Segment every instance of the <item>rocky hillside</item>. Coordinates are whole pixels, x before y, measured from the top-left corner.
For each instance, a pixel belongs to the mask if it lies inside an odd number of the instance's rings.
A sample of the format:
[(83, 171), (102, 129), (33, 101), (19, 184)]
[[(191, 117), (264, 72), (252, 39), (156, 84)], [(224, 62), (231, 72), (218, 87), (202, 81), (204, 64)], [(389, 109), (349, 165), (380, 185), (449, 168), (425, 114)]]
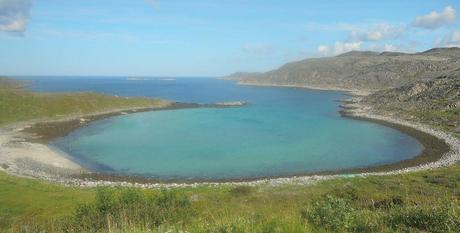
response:
[(434, 78), (421, 80), (395, 88), (378, 91), (363, 98), (362, 102), (373, 107), (374, 110), (399, 115), (399, 117), (411, 119), (415, 118), (419, 121), (442, 128), (452, 132), (460, 138), (460, 68), (452, 72), (445, 75)]
[(322, 88), (335, 88), (369, 90), (377, 90), (386, 88), (397, 87), (410, 83), (414, 81), (434, 77), (438, 77), (452, 72), (460, 67), (460, 48), (437, 48), (423, 52), (411, 54), (388, 52), (379, 53), (373, 52), (363, 52), (353, 51), (333, 57), (319, 58), (314, 58), (286, 64), (278, 69), (264, 73), (247, 75), (237, 75), (232, 76), (242, 84), (285, 85), (306, 86)]
[(429, 110), (438, 111), (451, 110), (460, 107), (460, 67), (455, 74), (451, 74), (430, 79), (419, 80), (399, 87), (378, 91), (370, 95), (363, 98), (363, 101), (371, 103), (375, 106), (390, 107), (397, 107), (416, 110)]

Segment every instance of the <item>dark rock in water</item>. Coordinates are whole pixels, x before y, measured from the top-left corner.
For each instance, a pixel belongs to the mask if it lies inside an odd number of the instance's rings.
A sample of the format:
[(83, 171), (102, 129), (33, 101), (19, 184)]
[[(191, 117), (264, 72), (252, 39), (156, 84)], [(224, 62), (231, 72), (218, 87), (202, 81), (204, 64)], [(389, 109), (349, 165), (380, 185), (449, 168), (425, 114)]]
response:
[(221, 106), (243, 106), (249, 104), (245, 101), (233, 101), (229, 102), (223, 102), (217, 103), (214, 105)]

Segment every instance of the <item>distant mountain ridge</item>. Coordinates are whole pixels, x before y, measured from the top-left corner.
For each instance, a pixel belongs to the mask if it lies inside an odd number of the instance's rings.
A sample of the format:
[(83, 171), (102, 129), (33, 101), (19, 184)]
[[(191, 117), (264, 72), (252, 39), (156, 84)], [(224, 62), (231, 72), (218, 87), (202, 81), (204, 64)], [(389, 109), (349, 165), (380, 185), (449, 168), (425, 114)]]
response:
[(460, 48), (435, 48), (426, 51), (412, 54), (395, 52), (384, 52), (380, 53), (369, 51), (352, 51), (334, 57), (312, 58), (286, 64), (277, 69), (264, 73), (237, 73), (225, 78), (237, 80), (241, 84), (264, 85), (279, 85), (302, 86), (330, 89), (350, 89), (369, 90), (373, 91), (388, 88), (398, 87), (410, 83), (414, 81), (446, 75), (460, 67)]
[(261, 74), (260, 72), (236, 72), (231, 74), (220, 78), (220, 79), (229, 80), (240, 80), (245, 78), (249, 78), (249, 77)]

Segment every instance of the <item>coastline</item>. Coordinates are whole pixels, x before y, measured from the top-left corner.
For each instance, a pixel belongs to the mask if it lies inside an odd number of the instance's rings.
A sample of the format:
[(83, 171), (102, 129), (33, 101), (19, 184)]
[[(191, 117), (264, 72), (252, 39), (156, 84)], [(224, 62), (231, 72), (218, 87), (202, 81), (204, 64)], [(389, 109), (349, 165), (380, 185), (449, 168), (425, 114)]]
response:
[[(0, 170), (5, 170), (11, 174), (50, 181), (67, 185), (84, 187), (107, 186), (122, 186), (146, 188), (187, 187), (225, 185), (247, 185), (251, 186), (265, 184), (271, 185), (294, 184), (310, 184), (318, 181), (346, 177), (378, 175), (390, 175), (422, 170), (426, 170), (450, 165), (460, 161), (460, 144), (459, 140), (448, 134), (425, 125), (404, 121), (392, 116), (385, 116), (373, 111), (371, 106), (365, 106), (359, 103), (363, 92), (341, 89), (332, 89), (350, 92), (353, 97), (349, 100), (344, 101), (342, 116), (362, 120), (371, 121), (394, 128), (399, 126), (403, 128), (398, 130), (410, 129), (416, 133), (422, 133), (445, 143), (443, 151), (436, 151), (430, 156), (419, 155), (411, 159), (397, 162), (392, 164), (373, 166), (362, 168), (320, 172), (282, 177), (259, 177), (254, 179), (211, 181), (186, 180), (161, 182), (140, 177), (117, 176), (94, 173), (86, 170), (61, 153), (52, 150), (45, 144), (55, 138), (64, 136), (78, 127), (83, 127), (89, 122), (113, 116), (145, 111), (167, 110), (188, 108), (207, 107), (232, 107), (224, 105), (209, 105), (174, 103), (166, 107), (154, 108), (139, 108), (127, 109), (70, 118), (62, 120), (37, 122), (13, 126), (5, 135), (5, 130), (0, 131), (0, 158), (4, 157), (5, 151), (5, 145), (19, 143), (26, 147), (33, 148), (52, 157), (50, 161), (59, 160), (62, 166), (57, 166), (37, 160), (37, 155), (24, 158), (29, 160), (23, 161), (24, 157), (18, 157), (14, 162), (26, 164), (30, 167), (17, 165), (16, 169), (6, 168), (0, 163)], [(282, 87), (306, 88), (310, 87), (286, 85)], [(10, 132), (10, 141), (4, 139)], [(45, 153), (43, 148), (49, 149)], [(329, 90), (323, 88), (314, 89)], [(41, 136), (36, 138), (37, 134)]]
[[(214, 107), (216, 108), (233, 107), (238, 105), (225, 105), (225, 103), (217, 104), (203, 104), (189, 103), (171, 102), (166, 105), (160, 106), (141, 108), (135, 108), (121, 109), (105, 112), (101, 112), (94, 114), (70, 117), (57, 120), (35, 122), (30, 124), (22, 130), (22, 132), (37, 136), (28, 138), (30, 141), (45, 144), (57, 138), (65, 136), (72, 131), (78, 128), (86, 126), (88, 123), (99, 120), (116, 116), (151, 111), (160, 111), (184, 109), (195, 108), (210, 108)], [(240, 106), (247, 104), (243, 103)]]
[(44, 120), (42, 119), (16, 123), (11, 124), (0, 128), (0, 171), (4, 171), (11, 174), (23, 177), (36, 178), (57, 182), (67, 179), (72, 176), (76, 176), (91, 173), (72, 160), (71, 156), (60, 150), (49, 145), (47, 143), (56, 138), (65, 136), (72, 131), (80, 127), (84, 127), (90, 122), (114, 116), (140, 112), (163, 110), (169, 110), (201, 107), (206, 105), (183, 103), (178, 103), (166, 102), (164, 106), (138, 107), (105, 111), (93, 114), (72, 116), (54, 120)]
[[(450, 149), (449, 144), (442, 139), (419, 129), (408, 125), (393, 117), (385, 119), (386, 120), (379, 118), (384, 116), (380, 114), (374, 114), (371, 116), (368, 114), (372, 114), (372, 107), (368, 107), (368, 109), (364, 111), (364, 115), (360, 113), (365, 106), (354, 102), (348, 102), (348, 104), (342, 105), (343, 110), (340, 110), (340, 116), (361, 121), (366, 121), (392, 128), (412, 137), (422, 144), (424, 148), (421, 153), (411, 158), (392, 163), (372, 166), (361, 168), (345, 169), (340, 172), (358, 173), (369, 172), (384, 172), (412, 167), (437, 161), (442, 158), (442, 155), (449, 152)], [(357, 99), (361, 97), (353, 97)]]
[(330, 87), (324, 87), (305, 85), (298, 85), (278, 84), (266, 84), (254, 83), (237, 81), (238, 86), (239, 85), (246, 86), (250, 86), (271, 87), (277, 87), (298, 88), (315, 90), (334, 91), (338, 91), (347, 92), (355, 96), (364, 96), (369, 94), (372, 92), (369, 90), (349, 89), (344, 88)]
[(0, 170), (10, 174), (22, 177), (42, 179), (47, 181), (66, 184), (70, 182), (81, 181), (90, 174), (96, 174), (80, 165), (69, 155), (55, 147), (49, 145), (49, 142), (57, 138), (65, 136), (78, 128), (87, 126), (91, 122), (116, 116), (151, 111), (161, 111), (196, 108), (227, 108), (244, 106), (249, 103), (242, 101), (236, 101), (232, 102), (224, 102), (212, 104), (184, 103), (178, 102), (166, 102), (162, 105), (147, 107), (137, 107), (117, 109), (90, 114), (69, 116), (58, 119), (39, 119), (15, 123), (0, 127)]

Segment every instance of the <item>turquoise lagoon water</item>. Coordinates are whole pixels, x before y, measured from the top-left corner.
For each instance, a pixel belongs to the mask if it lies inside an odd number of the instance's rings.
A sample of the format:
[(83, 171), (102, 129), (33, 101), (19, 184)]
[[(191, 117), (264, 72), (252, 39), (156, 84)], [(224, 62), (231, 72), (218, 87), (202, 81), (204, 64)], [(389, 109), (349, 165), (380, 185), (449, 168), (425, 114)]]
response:
[(89, 125), (53, 142), (55, 146), (72, 156), (75, 160), (90, 169), (108, 173), (138, 175), (166, 180), (171, 179), (232, 179), (294, 175), (321, 171), (372, 166), (391, 163), (416, 156), (423, 150), (423, 146), (415, 139), (396, 130), (378, 124), (341, 117), (339, 113), (339, 104), (336, 100), (345, 98), (344, 94), (339, 92), (284, 88), (238, 86), (234, 82), (212, 79), (185, 78), (172, 80), (164, 79), (130, 81), (125, 78), (89, 78), (69, 77), (65, 79), (40, 77), (42, 78), (29, 78), (35, 83), (30, 87), (37, 91), (95, 91), (128, 96), (155, 96), (185, 102), (213, 103), (221, 101), (244, 100), (249, 102), (249, 106), (230, 108), (205, 108), (146, 112), (120, 116), (94, 122)]

